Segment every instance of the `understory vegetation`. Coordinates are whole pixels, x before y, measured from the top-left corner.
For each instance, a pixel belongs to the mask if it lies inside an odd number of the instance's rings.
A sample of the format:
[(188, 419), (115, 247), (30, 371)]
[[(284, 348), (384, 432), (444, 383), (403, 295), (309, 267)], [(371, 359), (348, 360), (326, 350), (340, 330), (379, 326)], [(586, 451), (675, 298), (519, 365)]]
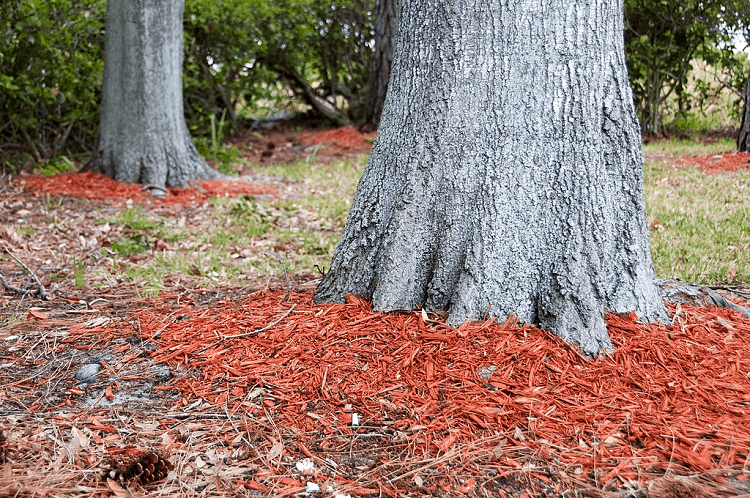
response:
[[(307, 123), (360, 124), (363, 119), (375, 33), (374, 0), (288, 0), (269, 2), (262, 0), (186, 0), (184, 11), (184, 43), (183, 86), (184, 106), (189, 128), (202, 154), (225, 164), (230, 161), (233, 151), (222, 146), (222, 140), (244, 127), (258, 126), (262, 118), (296, 116)], [(95, 142), (101, 95), (106, 8), (106, 0), (9, 0), (0, 3), (0, 172), (55, 168), (86, 160)], [(750, 16), (745, 0), (714, 2), (666, 0), (628, 0), (624, 3), (626, 54), (635, 101), (644, 134), (686, 134), (718, 128), (736, 128), (740, 121), (743, 93), (750, 68), (745, 46), (750, 38)]]

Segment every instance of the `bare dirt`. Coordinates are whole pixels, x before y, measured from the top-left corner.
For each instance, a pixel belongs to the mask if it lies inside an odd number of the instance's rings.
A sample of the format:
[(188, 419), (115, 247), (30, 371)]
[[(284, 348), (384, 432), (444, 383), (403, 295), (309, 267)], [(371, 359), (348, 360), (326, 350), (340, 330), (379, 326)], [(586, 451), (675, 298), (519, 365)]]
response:
[[(243, 287), (215, 285), (201, 289), (188, 276), (170, 275), (157, 299), (142, 298), (138, 282), (77, 286), (72, 279), (55, 277), (98, 252), (103, 235), (97, 217), (137, 203), (162, 215), (197, 220), (210, 195), (282, 196), (290, 185), (256, 174), (266, 164), (311, 158), (318, 161), (369, 153), (371, 136), (353, 130), (287, 130), (242, 133), (234, 142), (252, 166), (243, 171), (244, 184), (198, 183), (158, 201), (134, 186), (113, 184), (109, 179), (78, 176), (6, 178), (0, 188), (0, 273), (10, 287), (29, 289), (29, 295), (6, 290), (0, 298), (0, 496), (392, 496), (607, 497), (738, 496), (750, 493), (750, 319), (735, 311), (678, 306), (672, 308), (676, 324), (645, 326), (632, 317), (607, 317), (618, 353), (594, 362), (582, 358), (559, 340), (533, 327), (481, 322), (450, 330), (440, 317), (417, 312), (378, 315), (356, 298), (342, 305), (314, 305), (309, 298), (320, 277), (312, 274), (251, 278)], [(21, 262), (36, 274), (47, 292), (46, 300), (34, 293), (38, 287)], [(22, 231), (28, 225), (50, 228), (31, 233)]]

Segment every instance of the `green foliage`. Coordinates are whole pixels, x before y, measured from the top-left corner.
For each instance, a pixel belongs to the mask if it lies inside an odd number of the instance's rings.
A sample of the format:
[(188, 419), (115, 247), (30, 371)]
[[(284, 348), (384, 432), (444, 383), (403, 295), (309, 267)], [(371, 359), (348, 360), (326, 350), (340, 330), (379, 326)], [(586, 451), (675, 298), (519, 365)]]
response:
[(81, 288), (85, 285), (84, 274), (84, 267), (82, 259), (75, 259), (73, 264), (74, 276), (74, 280), (76, 287)]
[(217, 118), (225, 112), (230, 130), (236, 126), (238, 106), (263, 100), (283, 101), (289, 99), (289, 88), (293, 96), (311, 105), (314, 111), (336, 122), (356, 121), (363, 111), (369, 74), (374, 0), (282, 0), (274, 2), (263, 0), (187, 0), (185, 7), (185, 70), (184, 74), (186, 111), (193, 133), (209, 135), (211, 114)]
[(233, 198), (230, 202), (230, 215), (234, 222), (244, 228), (248, 236), (261, 235), (265, 233), (270, 229), (269, 218), (269, 212), (258, 204), (252, 197), (243, 197), (241, 198)]
[(194, 139), (195, 144), (198, 150), (204, 157), (219, 163), (217, 169), (221, 173), (233, 176), (237, 176), (237, 172), (232, 163), (237, 161), (239, 154), (239, 148), (227, 145), (222, 145), (221, 142), (225, 137), (225, 131), (227, 124), (225, 121), (226, 109), (222, 113), (221, 120), (217, 123), (214, 115), (210, 113), (209, 117), (211, 134), (210, 137), (201, 136)]
[(34, 169), (34, 173), (39, 174), (43, 174), (47, 176), (51, 176), (58, 173), (70, 171), (77, 171), (78, 167), (66, 156), (62, 155), (61, 156), (53, 157), (47, 160), (40, 166)]
[[(149, 243), (143, 234), (137, 234), (132, 236), (117, 240), (108, 248), (113, 252), (115, 252), (122, 256), (127, 256), (146, 252), (149, 248)], [(104, 255), (105, 249), (101, 249)]]
[(720, 1), (716, 0), (625, 0), (625, 29), (627, 62), (636, 105), (644, 132), (660, 133), (664, 127), (663, 119), (665, 102), (672, 97), (676, 102), (675, 118), (684, 126), (690, 121), (689, 113), (694, 104), (702, 105), (708, 95), (707, 86), (698, 84), (693, 88), (689, 88), (689, 76), (696, 58), (726, 70), (729, 74), (724, 84), (736, 85), (746, 77), (738, 68), (740, 57), (734, 44), (735, 31), (750, 25), (750, 11), (745, 0)]
[(140, 206), (133, 208), (128, 208), (121, 211), (117, 219), (112, 222), (134, 230), (150, 230), (159, 228), (159, 225), (154, 222), (149, 220), (144, 212), (142, 207)]
[(91, 144), (95, 136), (98, 108), (101, 94), (103, 35), (105, 0), (5, 0), (0, 3), (0, 162), (11, 169), (16, 169), (19, 162), (32, 160), (41, 162), (68, 150), (80, 151), (83, 144)]

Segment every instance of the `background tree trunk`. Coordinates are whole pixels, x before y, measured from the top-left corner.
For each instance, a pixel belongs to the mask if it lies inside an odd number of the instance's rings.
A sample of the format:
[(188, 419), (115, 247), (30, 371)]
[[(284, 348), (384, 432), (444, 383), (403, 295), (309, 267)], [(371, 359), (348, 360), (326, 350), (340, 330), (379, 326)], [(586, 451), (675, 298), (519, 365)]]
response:
[(96, 146), (85, 169), (101, 172), (121, 182), (149, 184), (158, 188), (169, 186), (184, 186), (192, 178), (217, 178), (221, 176), (207, 165), (194, 146), (186, 125), (183, 109), (182, 82), (183, 38), (182, 17), (184, 0), (108, 0), (107, 7), (104, 78), (99, 133)]
[(656, 285), (649, 249), (643, 187), (641, 138), (626, 70), (623, 42), (623, 5), (621, 0), (578, 0), (444, 1), (402, 0), (391, 79), (378, 134), (333, 261), (315, 295), (316, 302), (339, 301), (348, 293), (371, 299), (376, 310), (448, 310), (448, 323), (456, 326), (468, 320), (516, 315), (523, 321), (537, 323), (593, 355), (611, 347), (602, 311), (635, 312), (645, 320), (669, 319)]
[(393, 44), (395, 24), (396, 23), (395, 0), (377, 0), (375, 8), (375, 25), (374, 52), (371, 65), (368, 89), (368, 99), (366, 103), (364, 124), (377, 128), (379, 124), (386, 95), (393, 56)]
[(744, 93), (744, 99), (741, 120), (737, 143), (738, 151), (743, 152), (750, 152), (750, 73), (746, 82)]

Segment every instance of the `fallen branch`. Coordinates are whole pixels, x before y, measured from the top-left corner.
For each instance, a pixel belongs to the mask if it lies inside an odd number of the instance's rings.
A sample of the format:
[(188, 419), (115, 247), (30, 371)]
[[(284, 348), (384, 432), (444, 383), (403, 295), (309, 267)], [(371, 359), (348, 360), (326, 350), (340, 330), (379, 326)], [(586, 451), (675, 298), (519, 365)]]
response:
[[(0, 247), (30, 275), (38, 286), (37, 292), (42, 300), (46, 300), (47, 296), (45, 288), (32, 270), (11, 252), (6, 246), (2, 245)], [(29, 293), (28, 288), (20, 289), (12, 286), (6, 282), (4, 278), (0, 275), (3, 286), (5, 290), (23, 294)]]

